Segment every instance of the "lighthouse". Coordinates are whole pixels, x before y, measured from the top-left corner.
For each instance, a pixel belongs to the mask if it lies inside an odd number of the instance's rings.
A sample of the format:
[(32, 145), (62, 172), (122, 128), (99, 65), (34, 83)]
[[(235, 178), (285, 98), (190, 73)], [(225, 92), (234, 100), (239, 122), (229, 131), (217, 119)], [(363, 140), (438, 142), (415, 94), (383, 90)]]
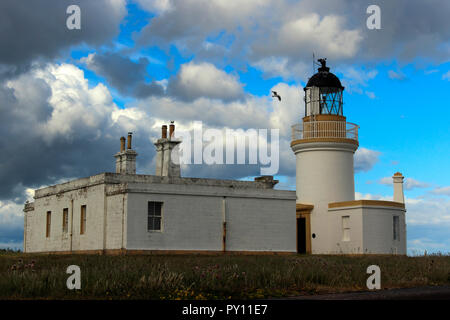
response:
[[(344, 89), (338, 77), (332, 73), (326, 63), (326, 59), (319, 59), (321, 66), (309, 80), (305, 88), (305, 109), (304, 116), (299, 123), (293, 125), (291, 147), (296, 157), (296, 186), (297, 252), (305, 253), (404, 253), (406, 249), (406, 240), (403, 235), (402, 240), (397, 239), (400, 233), (406, 234), (406, 227), (404, 220), (404, 203), (391, 201), (355, 200), (354, 173), (354, 154), (358, 148), (358, 125), (348, 122), (344, 115), (343, 100)], [(396, 188), (403, 188), (402, 184), (396, 183)]]

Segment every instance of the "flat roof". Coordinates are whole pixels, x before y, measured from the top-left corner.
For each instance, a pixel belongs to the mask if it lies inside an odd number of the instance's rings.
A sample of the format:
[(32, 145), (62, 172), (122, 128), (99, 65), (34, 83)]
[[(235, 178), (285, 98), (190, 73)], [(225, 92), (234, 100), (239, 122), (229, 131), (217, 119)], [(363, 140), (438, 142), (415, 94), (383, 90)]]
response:
[(262, 190), (266, 189), (278, 192), (293, 192), (295, 191), (283, 190), (274, 190), (272, 182), (258, 181), (246, 181), (226, 179), (195, 178), (189, 177), (173, 177), (139, 174), (128, 174), (110, 173), (106, 172), (88, 177), (81, 178), (35, 190), (35, 199), (92, 186), (104, 184), (110, 184), (110, 185), (127, 183), (138, 184), (168, 184), (185, 185), (200, 186), (227, 187), (237, 189), (253, 189)]

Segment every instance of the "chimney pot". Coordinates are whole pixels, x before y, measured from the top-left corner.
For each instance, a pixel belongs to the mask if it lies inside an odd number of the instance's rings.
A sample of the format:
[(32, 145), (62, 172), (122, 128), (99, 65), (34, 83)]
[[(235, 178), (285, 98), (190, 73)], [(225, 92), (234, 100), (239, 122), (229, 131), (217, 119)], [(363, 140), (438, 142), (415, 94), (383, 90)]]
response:
[(174, 122), (172, 120), (169, 128), (169, 138), (172, 138), (174, 134), (175, 128)]
[(120, 150), (121, 152), (125, 151), (125, 137), (121, 137), (120, 140), (120, 147), (121, 145)]
[(162, 128), (162, 138), (165, 139), (167, 138), (167, 125), (163, 125)]
[(127, 149), (132, 149), (132, 132), (128, 132), (128, 140)]

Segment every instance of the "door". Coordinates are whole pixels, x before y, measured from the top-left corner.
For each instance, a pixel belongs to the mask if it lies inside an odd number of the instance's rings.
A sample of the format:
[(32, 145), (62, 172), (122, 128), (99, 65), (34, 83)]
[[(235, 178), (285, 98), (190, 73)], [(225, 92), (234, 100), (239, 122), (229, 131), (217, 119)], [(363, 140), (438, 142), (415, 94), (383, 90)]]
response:
[(300, 218), (302, 217), (298, 218), (297, 219), (297, 252), (303, 254), (307, 253), (306, 252), (306, 218)]

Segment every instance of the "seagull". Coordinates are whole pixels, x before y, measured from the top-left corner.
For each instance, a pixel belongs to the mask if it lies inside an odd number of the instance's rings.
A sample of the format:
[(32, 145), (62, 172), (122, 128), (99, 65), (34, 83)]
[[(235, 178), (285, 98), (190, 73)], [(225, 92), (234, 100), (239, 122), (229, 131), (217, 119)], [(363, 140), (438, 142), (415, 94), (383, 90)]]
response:
[(277, 94), (277, 92), (276, 91), (272, 91), (272, 95), (273, 93), (272, 97), (275, 97), (279, 99), (280, 102), (281, 100), (281, 96)]

